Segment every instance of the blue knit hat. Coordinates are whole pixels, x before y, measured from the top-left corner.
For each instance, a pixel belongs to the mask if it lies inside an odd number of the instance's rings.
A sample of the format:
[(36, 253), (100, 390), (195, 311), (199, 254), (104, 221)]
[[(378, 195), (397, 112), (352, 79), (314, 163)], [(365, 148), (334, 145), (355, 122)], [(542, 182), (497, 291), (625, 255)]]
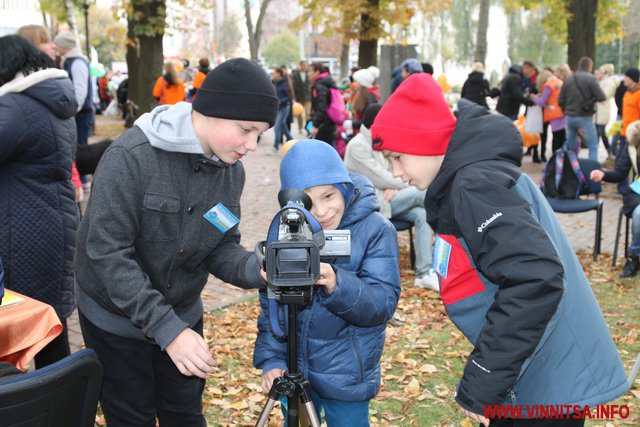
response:
[(420, 62), (416, 59), (414, 58), (409, 58), (404, 61), (401, 65), (402, 68), (406, 70), (409, 74), (420, 73), (422, 72), (422, 66)]
[(354, 193), (354, 185), (344, 164), (335, 149), (325, 142), (311, 139), (296, 142), (287, 152), (280, 164), (280, 175), (281, 189), (295, 189), (302, 190), (321, 185), (334, 185), (342, 194), (347, 205)]

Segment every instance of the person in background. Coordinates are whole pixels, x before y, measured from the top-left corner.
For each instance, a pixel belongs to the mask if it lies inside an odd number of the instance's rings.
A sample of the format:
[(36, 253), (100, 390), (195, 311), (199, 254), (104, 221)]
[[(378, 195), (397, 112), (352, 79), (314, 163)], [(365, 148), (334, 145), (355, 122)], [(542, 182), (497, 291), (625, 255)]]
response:
[(186, 94), (183, 80), (179, 77), (179, 73), (175, 62), (170, 60), (164, 63), (164, 74), (157, 78), (153, 88), (153, 96), (157, 101), (158, 105), (172, 105), (185, 100)]
[(604, 101), (606, 97), (593, 74), (593, 60), (588, 57), (583, 57), (579, 60), (578, 67), (575, 73), (565, 79), (559, 96), (558, 103), (563, 110), (567, 119), (566, 128), (567, 138), (564, 146), (569, 150), (579, 151), (578, 138), (578, 131), (580, 131), (585, 144), (589, 150), (589, 159), (598, 161), (598, 139), (593, 116), (595, 112), (595, 103)]
[(434, 73), (434, 69), (432, 64), (428, 63), (421, 63), (422, 69), (423, 72), (429, 74), (433, 75)]
[(472, 66), (472, 70), (467, 79), (463, 85), (461, 93), (461, 97), (476, 103), (488, 109), (488, 105), (486, 99), (489, 95), (490, 89), (489, 83), (484, 76), (484, 65), (480, 62), (475, 62)]
[[(563, 111), (558, 104), (559, 95), (562, 88), (563, 82), (552, 73), (545, 69), (540, 72), (538, 77), (537, 86), (538, 95), (532, 98), (535, 104), (543, 108), (543, 132), (541, 136), (541, 144), (540, 159), (543, 163), (547, 161), (546, 152), (546, 145), (549, 125), (551, 126), (552, 136), (552, 152), (554, 152), (562, 147), (565, 141), (565, 131), (566, 119)], [(534, 150), (534, 156), (538, 153)]]
[(533, 105), (533, 101), (524, 95), (521, 88), (521, 84), (523, 79), (522, 69), (519, 65), (514, 65), (509, 68), (507, 76), (501, 81), (499, 91), (492, 90), (491, 96), (499, 95), (499, 98), (496, 107), (496, 111), (514, 121), (516, 120), (521, 106), (523, 104), (528, 106)]
[(375, 80), (375, 77), (369, 69), (360, 69), (353, 74), (353, 78), (356, 95), (353, 102), (352, 107), (353, 118), (358, 121), (362, 120), (364, 112), (369, 105), (375, 104), (380, 101), (380, 96), (379, 87), (374, 84)]
[(0, 37), (0, 154), (0, 256), (4, 265), (6, 287), (53, 306), (63, 326), (63, 332), (34, 357), (36, 368), (42, 368), (66, 357), (70, 352), (66, 320), (75, 309), (73, 260), (79, 215), (72, 180), (72, 164), (76, 146), (76, 124), (74, 120), (77, 108), (73, 85), (65, 71), (53, 68), (51, 59), (20, 35)]
[(17, 34), (27, 39), (30, 43), (43, 52), (52, 60), (54, 65), (57, 58), (57, 49), (51, 38), (49, 30), (45, 27), (40, 25), (26, 25), (18, 28)]
[(395, 71), (394, 73), (391, 85), (391, 93), (395, 92), (395, 91), (404, 80), (410, 75), (423, 72), (422, 65), (417, 59), (413, 58), (408, 59), (404, 60), (399, 68), (399, 71), (396, 75)]
[(337, 126), (328, 116), (326, 111), (331, 101), (331, 96), (330, 87), (337, 88), (336, 83), (330, 75), (327, 67), (320, 63), (313, 62), (308, 71), (308, 75), (311, 81), (311, 126), (310, 133), (314, 139), (321, 140), (335, 147), (336, 135)]
[(611, 149), (606, 131), (606, 127), (610, 120), (611, 116), (611, 99), (614, 97), (617, 85), (617, 81), (614, 75), (614, 68), (613, 64), (603, 64), (596, 72), (596, 78), (606, 98), (604, 101), (596, 103), (596, 110), (595, 121), (598, 138), (602, 141), (607, 153), (607, 158), (612, 159), (614, 154)]
[(285, 136), (287, 141), (293, 139), (293, 138), (287, 126), (286, 122), (290, 112), (292, 103), (291, 101), (292, 97), (288, 80), (284, 75), (282, 68), (275, 68), (272, 73), (273, 84), (274, 84), (279, 104), (274, 127), (274, 139), (273, 154), (277, 155), (279, 151), (283, 136)]
[(190, 89), (191, 101), (194, 100), (198, 90), (201, 86), (210, 70), (210, 63), (208, 58), (200, 58), (199, 62), (199, 66), (194, 76), (193, 81), (193, 86), (191, 90)]
[(141, 117), (108, 148), (96, 172), (90, 199), (78, 233), (76, 257), (76, 289), (80, 323), (86, 346), (95, 350), (105, 370), (100, 403), (109, 427), (132, 426), (156, 426), (156, 420), (164, 427), (205, 427), (202, 397), (206, 379), (217, 367), (203, 336), (203, 308), (200, 294), (210, 274), (239, 287), (257, 288), (265, 285), (255, 253), (240, 246), (240, 198), (245, 181), (245, 172), (240, 159), (257, 148), (257, 138), (274, 124), (278, 103), (272, 83), (261, 67), (245, 58), (227, 60), (208, 74), (194, 102), (159, 106)]
[(620, 273), (620, 278), (627, 278), (634, 277), (640, 270), (640, 181), (638, 168), (640, 164), (640, 119), (628, 125), (626, 129), (627, 149), (616, 156), (614, 169), (598, 169), (591, 172), (590, 179), (596, 182), (604, 181), (611, 182), (620, 182), (627, 179), (630, 172), (633, 172), (635, 179), (635, 183), (628, 187), (623, 196), (623, 211), (632, 221), (632, 235), (631, 242), (628, 248), (628, 256), (624, 265)]
[(304, 127), (307, 120), (310, 116), (311, 109), (310, 88), (311, 87), (310, 80), (307, 74), (308, 68), (308, 63), (304, 60), (300, 60), (298, 69), (295, 70), (292, 75), (294, 102), (300, 103), (304, 109), (304, 113), (297, 116), (298, 131), (304, 134), (305, 130)]
[[(92, 95), (93, 93), (93, 83), (90, 74), (89, 60), (83, 55), (76, 36), (71, 32), (62, 32), (57, 35), (53, 41), (58, 51), (62, 57), (62, 67), (68, 74), (73, 84), (78, 107), (75, 117), (78, 145), (87, 145), (94, 123), (94, 111)], [(88, 178), (85, 176), (81, 176), (83, 186), (88, 189)]]

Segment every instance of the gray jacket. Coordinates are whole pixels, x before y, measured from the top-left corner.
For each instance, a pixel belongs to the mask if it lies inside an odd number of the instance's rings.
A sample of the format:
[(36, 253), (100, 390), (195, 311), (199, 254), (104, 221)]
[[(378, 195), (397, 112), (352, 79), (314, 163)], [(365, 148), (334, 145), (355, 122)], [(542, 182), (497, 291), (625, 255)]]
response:
[(181, 103), (174, 106), (162, 106), (138, 120), (135, 126), (116, 140), (106, 152), (97, 169), (88, 206), (78, 233), (76, 261), (76, 290), (78, 307), (87, 318), (98, 327), (113, 334), (155, 342), (163, 349), (184, 329), (195, 324), (202, 317), (203, 311), (200, 295), (210, 273), (223, 280), (244, 288), (264, 286), (255, 255), (241, 247), (238, 227), (234, 226), (224, 234), (202, 216), (217, 203), (223, 203), (236, 217), (240, 218), (240, 197), (246, 178), (241, 162), (231, 165), (205, 157), (191, 125), (191, 104)]
[(373, 150), (370, 130), (363, 125), (361, 125), (359, 133), (351, 140), (347, 146), (344, 158), (345, 165), (349, 170), (363, 175), (370, 180), (376, 189), (376, 196), (380, 205), (380, 213), (387, 218), (391, 217), (391, 208), (390, 203), (384, 200), (384, 190), (388, 188), (392, 188), (400, 190), (408, 186), (399, 178), (394, 178), (387, 161), (381, 152)]
[(596, 78), (593, 74), (582, 71), (577, 71), (573, 74), (565, 79), (559, 96), (558, 103), (563, 110), (566, 116), (580, 116), (585, 117), (592, 116), (595, 112), (595, 103), (604, 101), (606, 97), (601, 88)]

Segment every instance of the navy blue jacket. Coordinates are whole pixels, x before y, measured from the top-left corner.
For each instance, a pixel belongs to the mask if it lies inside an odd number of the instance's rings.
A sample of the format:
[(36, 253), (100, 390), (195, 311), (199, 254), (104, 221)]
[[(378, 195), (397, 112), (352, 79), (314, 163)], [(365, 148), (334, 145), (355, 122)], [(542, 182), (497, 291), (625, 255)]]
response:
[(521, 140), (517, 130), (508, 119), (463, 99), (459, 104), (458, 121), (439, 172), (429, 189), (425, 203), (428, 221), (437, 234), (434, 265), (440, 275), (441, 295), (449, 317), (474, 345), (456, 394), (457, 403), (480, 415), (484, 404), (542, 404), (597, 405), (611, 400), (627, 391), (628, 385), (620, 358), (587, 279), (559, 222), (535, 183), (519, 169), (522, 156)]
[(274, 81), (276, 92), (277, 97), (279, 102), (279, 107), (283, 107), (291, 104), (291, 97), (288, 80), (287, 78), (283, 78)]
[(0, 96), (0, 203), (0, 256), (4, 264), (6, 287), (54, 306), (59, 316), (66, 319), (75, 307), (73, 292), (73, 258), (75, 246), (75, 233), (78, 223), (78, 210), (75, 201), (75, 192), (71, 180), (71, 170), (76, 144), (76, 130), (74, 118), (77, 107), (72, 84), (68, 77), (50, 78), (39, 81), (39, 77), (65, 72), (51, 69), (28, 75), (24, 82), (36, 82), (20, 92), (11, 92)]
[[(323, 398), (344, 401), (360, 401), (372, 399), (380, 389), (380, 359), (384, 345), (386, 322), (391, 319), (396, 308), (400, 293), (400, 281), (398, 267), (398, 249), (396, 231), (389, 221), (377, 212), (378, 204), (372, 184), (361, 175), (350, 174), (355, 186), (354, 194), (345, 210), (339, 229), (350, 229), (352, 234), (351, 256), (348, 260), (331, 262), (336, 271), (337, 286), (330, 296), (321, 286), (314, 289), (313, 302), (300, 311), (298, 319), (298, 368), (310, 382), (314, 390)], [(266, 292), (261, 290), (260, 299), (262, 312), (258, 320), (259, 331), (254, 352), (254, 366), (266, 372), (274, 368), (287, 369), (287, 348), (285, 339), (277, 339), (272, 333), (267, 306)]]

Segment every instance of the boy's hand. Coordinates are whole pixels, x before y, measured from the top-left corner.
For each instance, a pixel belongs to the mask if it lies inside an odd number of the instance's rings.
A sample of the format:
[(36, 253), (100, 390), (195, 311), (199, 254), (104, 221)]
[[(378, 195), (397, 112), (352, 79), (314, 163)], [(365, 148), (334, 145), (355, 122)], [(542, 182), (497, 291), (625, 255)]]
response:
[(330, 264), (324, 263), (320, 263), (320, 276), (315, 285), (325, 286), (325, 289), (328, 294), (331, 294), (334, 290), (336, 286), (336, 276), (335, 272)]
[(166, 352), (181, 373), (186, 376), (196, 376), (205, 379), (211, 374), (217, 371), (217, 366), (204, 339), (197, 333), (191, 329), (187, 328), (182, 331), (165, 349)]
[(383, 196), (384, 201), (389, 202), (393, 199), (398, 192), (398, 190), (394, 188), (386, 188), (388, 189), (384, 189)]
[(281, 377), (284, 373), (284, 369), (273, 369), (263, 374), (262, 381), (262, 388), (265, 393), (269, 393), (275, 379)]
[(595, 169), (596, 170), (592, 170), (590, 174), (590, 179), (595, 182), (601, 182), (604, 177), (605, 173), (601, 170)]
[(484, 425), (485, 427), (489, 427), (490, 421), (485, 417), (467, 410), (464, 408), (460, 407), (460, 408), (465, 415), (474, 421), (475, 421)]

